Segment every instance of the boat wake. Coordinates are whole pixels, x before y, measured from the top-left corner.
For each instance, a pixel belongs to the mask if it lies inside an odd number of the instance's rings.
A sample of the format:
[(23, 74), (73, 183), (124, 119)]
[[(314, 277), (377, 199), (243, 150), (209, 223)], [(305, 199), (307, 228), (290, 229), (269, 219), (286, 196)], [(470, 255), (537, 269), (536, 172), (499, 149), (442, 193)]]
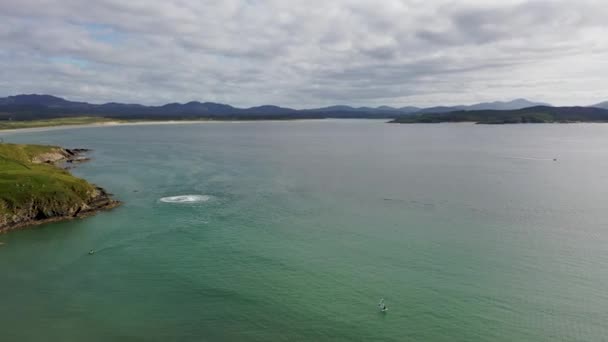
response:
[(181, 203), (186, 204), (199, 203), (208, 202), (211, 198), (211, 196), (205, 195), (179, 195), (181, 196), (176, 196), (164, 197), (160, 199), (161, 202), (168, 203)]

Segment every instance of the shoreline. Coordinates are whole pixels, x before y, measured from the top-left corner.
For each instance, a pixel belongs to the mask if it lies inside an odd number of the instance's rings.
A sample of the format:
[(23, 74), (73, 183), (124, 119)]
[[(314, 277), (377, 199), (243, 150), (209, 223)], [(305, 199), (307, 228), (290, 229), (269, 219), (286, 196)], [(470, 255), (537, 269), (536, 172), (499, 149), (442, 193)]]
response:
[(43, 219), (27, 220), (10, 225), (5, 226), (0, 228), (0, 235), (9, 233), (13, 231), (27, 229), (37, 227), (49, 223), (62, 222), (74, 220), (79, 219), (83, 219), (97, 214), (104, 211), (108, 211), (118, 207), (123, 203), (119, 201), (113, 200), (108, 197), (109, 201), (107, 205), (92, 208), (74, 215), (55, 216)]
[(0, 135), (15, 133), (20, 133), (41, 132), (66, 129), (83, 128), (98, 128), (107, 127), (130, 126), (166, 125), (199, 124), (230, 124), (228, 123), (238, 124), (242, 123), (267, 122), (273, 123), (282, 122), (318, 122), (332, 120), (343, 120), (341, 119), (294, 119), (292, 120), (173, 120), (151, 121), (137, 121), (129, 122), (113, 121), (85, 124), (67, 125), (45, 126), (26, 128), (0, 129)]
[(26, 128), (0, 129), (0, 137), (12, 134), (23, 133), (30, 133), (72, 129), (81, 128), (100, 128), (109, 127), (132, 126), (174, 125), (199, 124), (223, 124), (262, 123), (308, 122), (320, 122), (346, 120), (356, 120), (361, 121), (370, 120), (383, 121), (390, 124), (402, 124), (406, 125), (417, 124), (455, 124), (495, 126), (502, 125), (515, 125), (530, 124), (537, 125), (592, 124), (604, 124), (608, 123), (604, 121), (579, 121), (557, 122), (529, 123), (489, 123), (470, 121), (464, 121), (452, 122), (448, 121), (436, 122), (404, 122), (386, 121), (386, 119), (350, 118), (326, 118), (324, 119), (303, 119), (281, 120), (173, 120), (151, 121), (138, 121), (128, 122), (114, 121), (85, 124), (45, 126)]

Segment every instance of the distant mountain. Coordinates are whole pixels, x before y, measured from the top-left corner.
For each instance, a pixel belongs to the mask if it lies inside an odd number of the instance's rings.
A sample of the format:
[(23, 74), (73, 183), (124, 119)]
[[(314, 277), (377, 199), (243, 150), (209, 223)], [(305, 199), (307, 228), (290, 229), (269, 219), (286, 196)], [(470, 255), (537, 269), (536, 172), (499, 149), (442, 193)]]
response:
[(388, 106), (380, 106), (375, 109), (379, 110), (392, 111), (398, 110), (396, 108)]
[(608, 101), (604, 101), (604, 102), (599, 103), (592, 106), (592, 107), (608, 109)]
[(304, 118), (394, 118), (393, 109), (389, 107), (375, 108), (354, 108), (346, 106), (338, 106), (312, 110), (299, 110), (271, 105), (266, 105), (247, 108), (239, 108), (219, 103), (193, 101), (186, 103), (170, 103), (159, 106), (147, 106), (136, 104), (125, 104), (112, 102), (99, 105), (82, 102), (74, 102), (50, 95), (19, 95), (0, 98), (0, 120), (29, 120), (64, 117), (87, 116), (96, 116), (123, 119), (142, 119), (161, 120), (192, 119), (201, 118), (222, 120), (231, 119), (281, 119)]
[(421, 109), (421, 108), (413, 106), (407, 106), (397, 109), (400, 111), (404, 113), (415, 113), (420, 111)]
[(553, 123), (557, 122), (561, 123), (572, 122), (608, 122), (608, 109), (604, 109), (591, 107), (562, 107), (537, 106), (514, 110), (464, 110), (445, 113), (428, 113), (411, 116), (403, 116), (391, 121), (395, 123), (430, 123), (453, 122), (473, 122), (485, 124), (539, 123)]
[(426, 108), (408, 106), (397, 108), (388, 106), (370, 107), (354, 107), (346, 105), (339, 105), (320, 108), (299, 110), (271, 105), (266, 105), (248, 108), (239, 108), (220, 103), (192, 101), (185, 103), (170, 103), (159, 106), (148, 106), (137, 104), (125, 104), (112, 102), (99, 105), (82, 102), (76, 102), (50, 95), (27, 94), (0, 98), (0, 120), (29, 120), (62, 117), (87, 116), (95, 116), (124, 119), (157, 119), (155, 120), (204, 118), (211, 119), (279, 119), (302, 118), (382, 118), (391, 119), (407, 115), (434, 113), (447, 113), (457, 111), (496, 110), (515, 110), (538, 105), (539, 103), (521, 99), (504, 102), (494, 102), (482, 103), (466, 106), (441, 106)]
[(550, 106), (549, 104), (540, 102), (534, 102), (524, 99), (516, 99), (514, 100), (505, 102), (501, 101), (489, 102), (472, 105), (467, 107), (466, 110), (515, 110), (532, 107), (539, 106)]
[(107, 103), (100, 105), (100, 107), (111, 108), (140, 108), (145, 106), (138, 104), (124, 104), (120, 103), (110, 102), (111, 103)]
[(233, 113), (236, 109), (232, 106), (223, 104), (208, 102), (203, 103), (196, 101), (192, 101), (184, 104), (176, 103), (170, 103), (162, 106), (156, 107), (142, 107), (154, 112), (162, 112), (176, 114), (188, 113), (189, 114), (208, 114), (213, 113), (218, 114)]
[(62, 98), (57, 97), (49, 95), (25, 94), (21, 95), (11, 96), (4, 98), (0, 98), (0, 105), (30, 106), (47, 106), (51, 107), (56, 106), (76, 106), (85, 104), (86, 103), (68, 101)]
[(444, 113), (451, 112), (459, 110), (465, 110), (466, 106), (435, 106), (437, 107), (432, 107), (424, 108), (420, 109), (417, 113)]
[(245, 109), (245, 111), (252, 113), (270, 114), (283, 113), (289, 113), (298, 112), (295, 110), (290, 108), (286, 108), (272, 105), (265, 105), (261, 106), (253, 107)]
[(377, 115), (384, 116), (389, 115), (390, 112), (404, 114), (418, 112), (421, 108), (408, 106), (408, 107), (397, 108), (389, 106), (369, 107), (355, 107), (344, 105), (337, 105), (333, 106), (319, 108), (305, 110), (305, 111), (320, 112), (348, 112), (371, 113), (376, 113)]
[(323, 112), (358, 112), (372, 110), (372, 108), (368, 107), (358, 107), (358, 108), (350, 106), (344, 105), (334, 105), (336, 106), (331, 106), (319, 108), (310, 109), (306, 109), (306, 111)]
[(470, 111), (473, 110), (516, 110), (530, 107), (539, 106), (551, 106), (545, 103), (539, 102), (534, 102), (524, 99), (516, 99), (509, 101), (503, 101), (487, 102), (470, 105), (448, 106), (444, 106), (425, 108), (418, 111), (421, 113), (443, 113), (464, 110)]

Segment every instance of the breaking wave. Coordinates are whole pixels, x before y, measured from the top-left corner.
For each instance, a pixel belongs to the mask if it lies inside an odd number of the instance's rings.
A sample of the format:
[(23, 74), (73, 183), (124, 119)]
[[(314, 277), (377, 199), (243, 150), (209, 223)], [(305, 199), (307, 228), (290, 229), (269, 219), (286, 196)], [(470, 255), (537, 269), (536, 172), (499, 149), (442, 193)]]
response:
[(168, 203), (183, 203), (187, 204), (194, 203), (200, 203), (209, 201), (211, 198), (211, 196), (205, 195), (179, 195), (181, 196), (176, 196), (164, 197), (160, 199), (161, 202)]

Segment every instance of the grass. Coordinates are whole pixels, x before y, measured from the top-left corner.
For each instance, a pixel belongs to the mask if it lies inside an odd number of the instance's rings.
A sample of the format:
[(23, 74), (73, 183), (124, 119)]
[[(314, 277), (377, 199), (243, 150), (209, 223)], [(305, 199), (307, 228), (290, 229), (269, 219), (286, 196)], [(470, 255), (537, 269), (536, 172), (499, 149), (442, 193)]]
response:
[(100, 123), (109, 122), (116, 122), (120, 120), (98, 117), (89, 117), (85, 116), (83, 117), (71, 117), (51, 119), (43, 120), (21, 121), (0, 121), (0, 130), (6, 130), (24, 128), (49, 127), (57, 126), (72, 125), (80, 125)]
[(0, 144), (0, 214), (11, 214), (34, 207), (42, 209), (50, 214), (60, 212), (69, 207), (85, 202), (95, 190), (95, 187), (84, 180), (73, 176), (65, 170), (50, 164), (36, 164), (31, 161), (35, 156), (45, 153), (59, 151), (60, 148), (53, 146), (6, 144)]
[(24, 163), (30, 163), (35, 157), (44, 153), (48, 153), (53, 152), (60, 150), (60, 148), (56, 146), (38, 145), (32, 145), (14, 144), (4, 143), (0, 145), (0, 159), (11, 160), (18, 161)]

